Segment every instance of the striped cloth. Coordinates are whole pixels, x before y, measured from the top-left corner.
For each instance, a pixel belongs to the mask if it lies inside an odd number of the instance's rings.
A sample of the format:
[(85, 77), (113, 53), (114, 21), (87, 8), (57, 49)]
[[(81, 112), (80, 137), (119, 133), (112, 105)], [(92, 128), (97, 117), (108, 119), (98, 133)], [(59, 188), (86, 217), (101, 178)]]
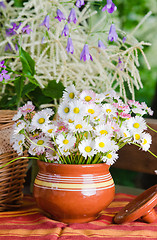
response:
[(143, 240), (141, 239), (157, 240), (157, 220), (155, 223), (149, 224), (141, 222), (139, 220), (131, 223), (120, 225), (113, 224), (112, 221), (115, 214), (124, 206), (136, 196), (121, 194), (116, 194), (116, 195), (114, 200), (107, 209), (103, 210), (97, 220), (88, 223), (78, 224), (64, 224), (64, 223), (55, 221), (45, 216), (42, 211), (36, 205), (33, 197), (25, 195), (23, 205), (19, 210), (15, 211), (1, 212), (0, 215), (0, 240), (41, 240), (100, 240), (104, 239), (125, 240)]

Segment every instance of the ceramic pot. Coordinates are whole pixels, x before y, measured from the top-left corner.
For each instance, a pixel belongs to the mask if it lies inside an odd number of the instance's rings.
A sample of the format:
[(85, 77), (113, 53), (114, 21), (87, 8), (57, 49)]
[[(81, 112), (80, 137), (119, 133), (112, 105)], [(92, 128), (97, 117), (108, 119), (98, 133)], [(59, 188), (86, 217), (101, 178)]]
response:
[(114, 197), (115, 193), (115, 188), (113, 180), (109, 172), (109, 166), (104, 163), (100, 164), (79, 165), (57, 164), (49, 163), (38, 161), (39, 171), (34, 183), (34, 196), (39, 207), (46, 212), (50, 213), (52, 219), (60, 221), (67, 223), (79, 223), (88, 222), (93, 220), (97, 217), (101, 210), (105, 209), (112, 201)]

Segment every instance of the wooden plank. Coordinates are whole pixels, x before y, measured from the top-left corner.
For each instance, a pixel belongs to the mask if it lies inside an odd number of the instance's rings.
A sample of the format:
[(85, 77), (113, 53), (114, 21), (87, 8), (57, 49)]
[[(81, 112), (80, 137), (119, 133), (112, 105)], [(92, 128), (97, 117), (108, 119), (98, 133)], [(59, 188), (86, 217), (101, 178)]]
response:
[[(133, 145), (127, 145), (120, 150), (119, 151), (119, 158), (115, 164), (114, 163), (113, 167), (130, 170), (140, 172), (152, 174), (155, 174), (154, 170), (157, 170), (157, 158), (156, 158), (149, 153), (141, 150), (139, 150), (139, 148)], [(151, 151), (155, 154), (157, 155), (157, 133), (153, 132), (152, 130), (148, 129), (147, 133), (148, 132), (151, 134), (152, 138), (152, 142), (150, 150)], [(156, 130), (157, 130), (157, 119), (146, 119), (148, 125), (152, 128)]]

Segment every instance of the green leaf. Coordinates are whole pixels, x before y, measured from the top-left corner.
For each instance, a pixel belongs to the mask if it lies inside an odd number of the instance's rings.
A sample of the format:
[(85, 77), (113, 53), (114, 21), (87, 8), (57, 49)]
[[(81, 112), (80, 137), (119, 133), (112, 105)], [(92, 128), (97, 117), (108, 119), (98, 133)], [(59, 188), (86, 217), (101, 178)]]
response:
[(51, 99), (56, 99), (54, 98), (58, 99), (61, 98), (63, 94), (64, 88), (63, 84), (61, 82), (57, 83), (55, 82), (57, 81), (53, 80), (52, 81), (51, 80), (45, 88), (44, 87), (43, 93), (47, 96), (53, 98)]
[(22, 97), (33, 91), (37, 88), (37, 85), (34, 84), (30, 82), (24, 86), (22, 93)]
[(22, 64), (23, 70), (24, 73), (28, 75), (34, 76), (35, 72), (35, 62), (28, 53), (29, 52), (26, 52), (20, 45), (19, 48), (19, 56)]
[(25, 78), (23, 76), (19, 76), (21, 77), (16, 78), (14, 82), (14, 84), (16, 92), (16, 103), (18, 104), (20, 101), (22, 94), (24, 83)]
[(52, 98), (49, 97), (44, 95), (42, 91), (39, 87), (36, 87), (34, 91), (33, 91), (28, 94), (30, 97), (30, 98), (35, 106), (38, 107), (42, 104), (46, 104), (52, 102)]

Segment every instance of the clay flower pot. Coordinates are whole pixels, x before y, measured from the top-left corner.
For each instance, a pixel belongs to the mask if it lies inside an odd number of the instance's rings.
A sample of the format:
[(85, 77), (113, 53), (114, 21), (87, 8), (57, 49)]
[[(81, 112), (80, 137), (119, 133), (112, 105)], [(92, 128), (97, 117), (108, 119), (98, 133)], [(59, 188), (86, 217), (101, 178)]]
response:
[(108, 206), (112, 201), (114, 197), (115, 193), (115, 188), (114, 183), (112, 177), (109, 172), (109, 167), (106, 163), (98, 164), (76, 165), (45, 163), (47, 162), (38, 161), (39, 171), (34, 183), (34, 196), (39, 207), (52, 216), (52, 219), (60, 221), (67, 223), (81, 223), (90, 221), (96, 219), (100, 211)]

